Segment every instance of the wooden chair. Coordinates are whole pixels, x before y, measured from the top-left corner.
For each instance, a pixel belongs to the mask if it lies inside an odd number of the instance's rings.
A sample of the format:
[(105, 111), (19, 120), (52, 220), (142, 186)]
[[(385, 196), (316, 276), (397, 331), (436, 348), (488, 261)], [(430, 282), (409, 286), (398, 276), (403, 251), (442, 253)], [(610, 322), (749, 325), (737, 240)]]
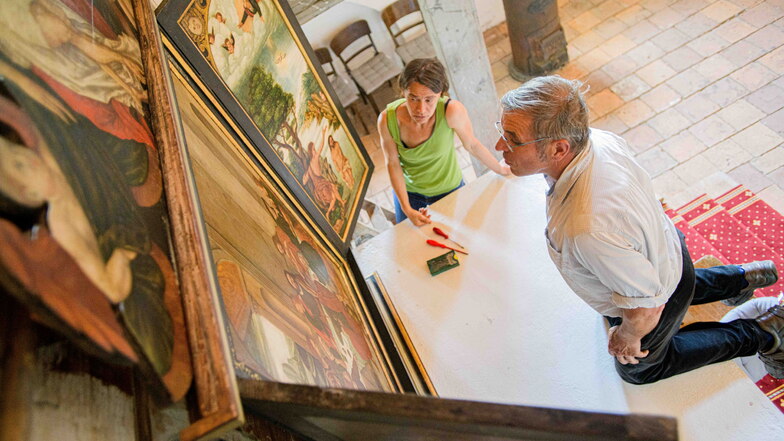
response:
[(431, 40), (427, 33), (423, 17), (418, 4), (417, 0), (398, 0), (382, 10), (382, 18), (396, 45), (396, 51), (406, 65), (412, 60), (419, 58), (435, 58), (436, 54)]
[(368, 23), (364, 19), (351, 24), (339, 32), (330, 42), (330, 46), (334, 52), (345, 66), (347, 71), (359, 88), (363, 98), (368, 98), (374, 110), (377, 114), (379, 110), (371, 95), (375, 91), (386, 82), (391, 86), (391, 80), (402, 72), (402, 68), (395, 62), (383, 53), (379, 52), (373, 41)]
[(352, 113), (352, 117), (359, 120), (363, 128), (365, 133), (369, 133), (367, 127), (359, 112), (354, 108), (360, 97), (360, 92), (355, 83), (336, 71), (333, 62), (332, 56), (328, 48), (315, 49), (316, 56), (333, 88), (335, 91), (342, 106)]

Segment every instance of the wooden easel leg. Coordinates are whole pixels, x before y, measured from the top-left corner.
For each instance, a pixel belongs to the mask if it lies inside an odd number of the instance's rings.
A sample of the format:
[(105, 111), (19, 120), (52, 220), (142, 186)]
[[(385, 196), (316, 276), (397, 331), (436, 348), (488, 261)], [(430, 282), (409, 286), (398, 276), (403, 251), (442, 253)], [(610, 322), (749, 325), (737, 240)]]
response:
[(36, 337), (32, 322), (26, 310), (11, 302), (3, 301), (11, 307), (7, 309), (10, 326), (8, 328), (6, 351), (2, 360), (2, 377), (0, 377), (0, 392), (2, 396), (0, 403), (0, 441), (24, 441), (28, 439), (30, 431), (31, 398), (31, 380), (30, 376), (33, 369), (35, 353)]

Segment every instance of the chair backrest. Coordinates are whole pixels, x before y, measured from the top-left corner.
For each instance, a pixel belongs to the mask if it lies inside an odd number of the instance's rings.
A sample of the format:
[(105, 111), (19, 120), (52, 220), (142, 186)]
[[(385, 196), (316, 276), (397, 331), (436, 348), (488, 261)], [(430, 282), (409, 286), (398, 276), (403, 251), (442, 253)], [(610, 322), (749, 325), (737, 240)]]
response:
[[(327, 77), (331, 76), (336, 75), (336, 71), (332, 62), (333, 60), (330, 52), (328, 48), (319, 48), (314, 51), (317, 58), (320, 64), (324, 70)], [(325, 69), (325, 65), (329, 65), (329, 70)]]
[[(364, 20), (360, 20), (351, 24), (342, 30), (331, 40), (330, 45), (331, 48), (350, 72), (350, 62), (359, 55), (363, 54), (367, 50), (372, 48), (374, 55), (379, 53), (373, 41), (368, 23)], [(353, 47), (351, 51), (346, 51), (349, 46), (354, 46), (353, 43), (364, 37), (367, 37), (368, 43), (356, 49)], [(351, 53), (344, 53), (344, 51), (349, 52)]]
[(417, 17), (413, 17), (396, 26), (396, 23), (402, 19), (416, 12), (420, 12), (420, 8), (418, 4), (417, 0), (398, 0), (383, 9), (381, 15), (384, 22), (391, 35), (396, 46), (400, 46), (401, 42), (399, 38), (408, 31), (418, 26), (424, 26), (424, 19), (420, 13)]

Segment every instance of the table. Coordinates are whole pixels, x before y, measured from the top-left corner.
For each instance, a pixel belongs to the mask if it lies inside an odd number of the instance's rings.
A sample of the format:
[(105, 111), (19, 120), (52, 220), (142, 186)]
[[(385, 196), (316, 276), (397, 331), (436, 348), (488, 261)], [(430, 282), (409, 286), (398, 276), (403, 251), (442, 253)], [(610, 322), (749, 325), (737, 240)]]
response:
[[(641, 413), (677, 416), (681, 440), (784, 440), (784, 417), (733, 361), (710, 366), (649, 385), (637, 386), (624, 383), (615, 372), (612, 358), (606, 353), (607, 339), (605, 320), (580, 300), (567, 286), (547, 254), (544, 236), (546, 184), (541, 176), (505, 178), (489, 173), (430, 207), (433, 225), (417, 228), (408, 220), (364, 243), (355, 253), (360, 268), (365, 276), (377, 272), (432, 382), (441, 397), (514, 404), (621, 413)], [(432, 278), (425, 261), (446, 251), (426, 245), (426, 238), (447, 242), (432, 232), (432, 226), (440, 226), (471, 253), (460, 257), (460, 266)]]

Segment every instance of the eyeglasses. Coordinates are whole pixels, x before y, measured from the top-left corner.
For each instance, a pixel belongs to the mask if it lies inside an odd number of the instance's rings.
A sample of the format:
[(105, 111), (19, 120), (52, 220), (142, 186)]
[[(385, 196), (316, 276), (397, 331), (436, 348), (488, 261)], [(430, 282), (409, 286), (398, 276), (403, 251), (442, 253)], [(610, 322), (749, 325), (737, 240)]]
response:
[(513, 144), (508, 141), (504, 135), (504, 131), (501, 124), (501, 121), (496, 121), (495, 126), (510, 152), (511, 152), (516, 148), (531, 144), (548, 139), (551, 137), (545, 137), (521, 143)]

